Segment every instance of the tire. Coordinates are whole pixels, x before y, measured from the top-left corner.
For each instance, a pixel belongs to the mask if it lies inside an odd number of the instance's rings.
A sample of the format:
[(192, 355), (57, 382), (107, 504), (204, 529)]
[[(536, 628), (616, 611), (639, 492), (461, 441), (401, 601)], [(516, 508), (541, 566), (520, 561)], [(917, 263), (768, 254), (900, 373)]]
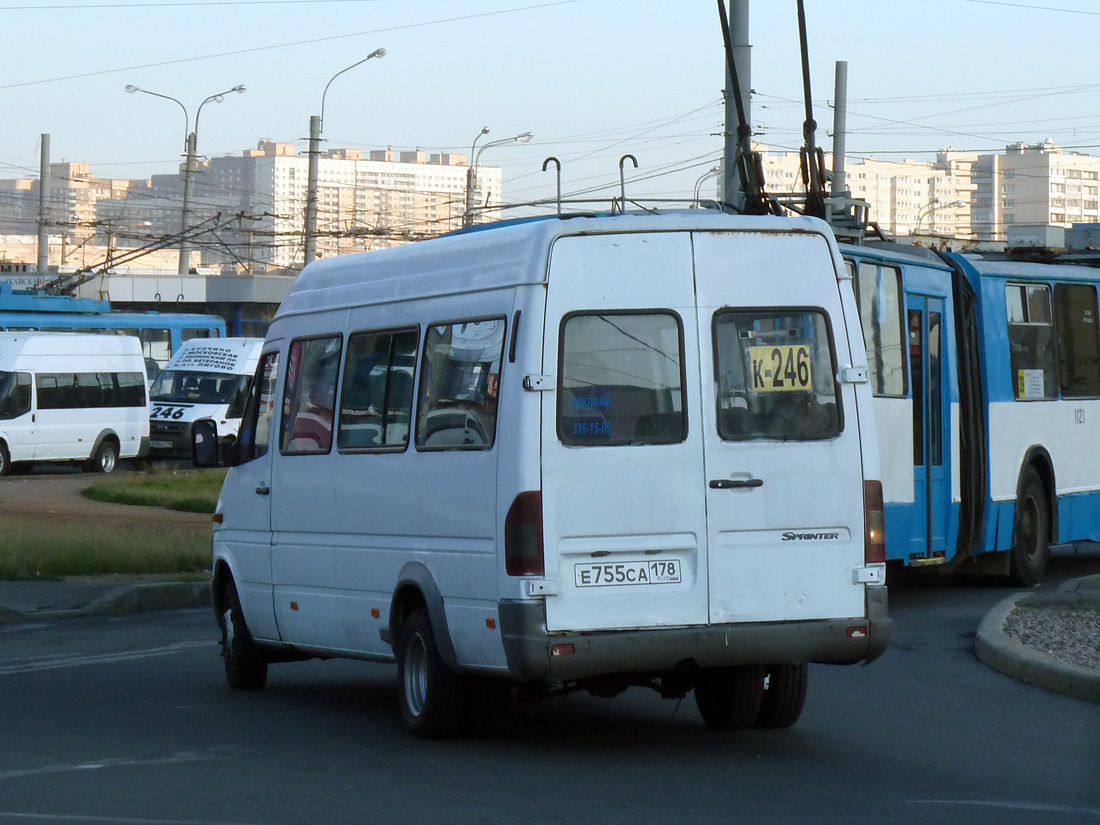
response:
[(801, 714), (807, 693), (808, 679), (808, 667), (806, 663), (791, 665), (772, 665), (767, 667), (767, 681), (760, 712), (754, 723), (757, 728), (771, 729), (788, 728), (797, 722)]
[(400, 707), (404, 723), (414, 735), (425, 738), (444, 738), (456, 736), (462, 731), (469, 692), (468, 682), (464, 677), (449, 670), (439, 655), (426, 609), (421, 607), (412, 611), (405, 620), (401, 628), (397, 653)]
[(9, 475), (12, 471), (12, 463), (10, 459), (10, 454), (6, 445), (2, 442), (0, 442), (0, 477)]
[(239, 690), (257, 690), (263, 688), (267, 680), (268, 662), (263, 650), (255, 643), (246, 624), (235, 585), (230, 580), (224, 588), (222, 602), (222, 614), (219, 620), (222, 635), (221, 644), (227, 682), (231, 688)]
[(1013, 544), (1010, 554), (1010, 580), (1015, 586), (1031, 587), (1040, 582), (1044, 575), (1049, 553), (1050, 519), (1048, 499), (1042, 481), (1034, 467), (1028, 466), (1021, 475), (1018, 498), (1016, 504), (1013, 533)]
[(85, 464), (85, 469), (90, 472), (109, 474), (115, 469), (118, 459), (118, 448), (110, 438), (105, 438), (101, 443), (93, 455)]
[(751, 727), (759, 716), (763, 702), (766, 670), (764, 666), (751, 665), (735, 667), (707, 669), (700, 673), (695, 685), (694, 693), (697, 706), (704, 721), (710, 730), (730, 730)]

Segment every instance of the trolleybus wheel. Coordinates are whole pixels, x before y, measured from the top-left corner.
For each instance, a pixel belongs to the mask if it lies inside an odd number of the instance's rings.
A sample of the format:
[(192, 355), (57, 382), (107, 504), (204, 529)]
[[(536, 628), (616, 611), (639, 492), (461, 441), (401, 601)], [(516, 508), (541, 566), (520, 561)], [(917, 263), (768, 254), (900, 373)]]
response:
[(1038, 473), (1032, 466), (1027, 466), (1021, 476), (1020, 492), (1016, 504), (1013, 534), (1013, 544), (1010, 554), (1010, 577), (1013, 584), (1020, 586), (1032, 586), (1041, 581), (1045, 571), (1049, 549), (1050, 519), (1047, 496)]

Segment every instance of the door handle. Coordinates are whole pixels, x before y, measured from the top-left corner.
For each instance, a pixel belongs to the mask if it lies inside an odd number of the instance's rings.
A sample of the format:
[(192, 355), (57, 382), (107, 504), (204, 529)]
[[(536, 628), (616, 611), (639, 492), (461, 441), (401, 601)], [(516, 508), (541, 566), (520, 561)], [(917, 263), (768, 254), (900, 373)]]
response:
[(256, 493), (260, 495), (268, 495), (270, 492), (270, 488), (265, 484), (261, 484), (261, 486), (258, 486), (255, 490)]
[(747, 479), (715, 479), (709, 481), (709, 487), (713, 489), (728, 489), (755, 488), (763, 486), (763, 480), (758, 478), (751, 478)]

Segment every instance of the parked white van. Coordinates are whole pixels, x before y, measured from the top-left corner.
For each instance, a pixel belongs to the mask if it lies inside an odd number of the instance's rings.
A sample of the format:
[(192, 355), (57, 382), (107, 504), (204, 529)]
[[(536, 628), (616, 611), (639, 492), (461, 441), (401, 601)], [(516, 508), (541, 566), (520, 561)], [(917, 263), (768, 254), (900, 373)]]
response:
[(263, 342), (263, 338), (226, 338), (190, 339), (178, 350), (164, 370), (157, 375), (150, 388), (150, 419), (151, 457), (191, 458), (191, 427), (195, 420), (210, 419), (216, 422), (224, 441), (235, 439), (249, 385), (254, 374)]
[(110, 473), (119, 458), (139, 458), (148, 452), (149, 423), (146, 390), (146, 372), (140, 341), (133, 337), (61, 332), (0, 332), (0, 476), (36, 461), (83, 461), (86, 470)]
[[(230, 685), (261, 688), (270, 662), (320, 655), (398, 662), (402, 716), (415, 734), (433, 737), (461, 732), (487, 697), (512, 691), (533, 698), (582, 688), (607, 697), (635, 684), (653, 687), (669, 698), (693, 692), (702, 717), (711, 728), (786, 727), (798, 719), (807, 690), (807, 662), (846, 664), (874, 660), (888, 640), (881, 492), (866, 357), (850, 282), (829, 227), (812, 218), (742, 217), (693, 210), (665, 214), (537, 219), (468, 230), (414, 245), (323, 260), (304, 269), (270, 327), (246, 409), (238, 448), (214, 517), (213, 594)], [(210, 463), (214, 427), (198, 424), (195, 447), (200, 463)]]

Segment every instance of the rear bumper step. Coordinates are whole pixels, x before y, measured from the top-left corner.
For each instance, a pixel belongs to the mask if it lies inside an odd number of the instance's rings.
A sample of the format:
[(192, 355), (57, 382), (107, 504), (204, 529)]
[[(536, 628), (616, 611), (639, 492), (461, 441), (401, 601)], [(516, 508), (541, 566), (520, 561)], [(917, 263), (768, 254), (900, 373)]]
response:
[[(867, 587), (867, 617), (759, 623), (738, 623), (650, 629), (549, 633), (546, 629), (544, 600), (502, 600), (499, 604), (500, 624), (510, 676), (517, 681), (566, 682), (594, 676), (621, 673), (664, 673), (691, 659), (700, 667), (811, 662), (849, 664), (876, 659), (888, 644), (893, 621), (888, 617), (886, 587)], [(572, 655), (554, 655), (553, 646), (573, 645)]]

